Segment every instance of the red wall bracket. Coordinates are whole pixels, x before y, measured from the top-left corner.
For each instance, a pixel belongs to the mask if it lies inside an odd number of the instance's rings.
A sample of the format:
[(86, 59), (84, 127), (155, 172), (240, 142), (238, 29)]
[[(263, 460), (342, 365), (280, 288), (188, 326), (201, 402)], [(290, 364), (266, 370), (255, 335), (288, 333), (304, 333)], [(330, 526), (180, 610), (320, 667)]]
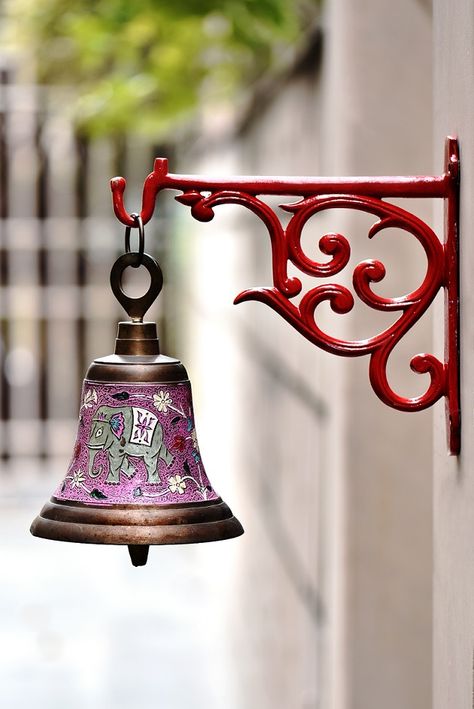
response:
[[(267, 227), (272, 247), (273, 286), (249, 289), (239, 294), (234, 302), (257, 300), (270, 306), (311, 342), (329, 352), (344, 356), (370, 355), (369, 378), (375, 393), (386, 405), (402, 411), (418, 411), (428, 408), (444, 396), (446, 401), (449, 453), (458, 454), (460, 450), (458, 218), (459, 188), (459, 153), (457, 140), (448, 136), (446, 140), (445, 171), (441, 176), (326, 178), (240, 177), (218, 179), (195, 175), (176, 175), (168, 173), (168, 161), (158, 157), (144, 184), (141, 217), (144, 224), (152, 218), (158, 193), (166, 188), (178, 191), (177, 201), (190, 207), (192, 215), (200, 221), (210, 221), (214, 215), (214, 207), (223, 204), (239, 204), (254, 212)], [(372, 285), (385, 277), (385, 266), (378, 260), (364, 260), (355, 267), (352, 278), (354, 293), (368, 306), (379, 311), (401, 312), (399, 318), (388, 328), (371, 338), (353, 341), (345, 341), (329, 336), (316, 323), (316, 309), (321, 302), (328, 301), (334, 313), (347, 314), (354, 306), (354, 295), (346, 286), (332, 282), (316, 286), (303, 295), (298, 306), (290, 301), (303, 290), (300, 278), (288, 276), (288, 262), (304, 273), (317, 278), (332, 278), (341, 272), (349, 262), (351, 247), (346, 237), (338, 233), (327, 233), (320, 238), (319, 249), (331, 260), (324, 262), (314, 261), (303, 251), (301, 243), (302, 228), (310, 217), (326, 209), (354, 209), (374, 215), (375, 221), (368, 234), (371, 239), (388, 227), (402, 229), (415, 237), (426, 252), (427, 268), (423, 283), (412, 292), (396, 298), (385, 298), (373, 292)], [(430, 375), (430, 385), (423, 395), (411, 398), (399, 396), (392, 389), (387, 378), (387, 361), (394, 347), (426, 311), (441, 288), (444, 288), (446, 305), (445, 354), (444, 363), (430, 353), (416, 354), (410, 364), (413, 372)], [(445, 237), (441, 240), (427, 224), (411, 213), (385, 200), (389, 198), (443, 198), (445, 206)], [(126, 182), (121, 176), (111, 181), (115, 214), (122, 223), (131, 227), (137, 226), (137, 220), (125, 210), (123, 199)], [(275, 211), (261, 199), (261, 195), (298, 196), (300, 201), (280, 206), (292, 215), (285, 229)]]

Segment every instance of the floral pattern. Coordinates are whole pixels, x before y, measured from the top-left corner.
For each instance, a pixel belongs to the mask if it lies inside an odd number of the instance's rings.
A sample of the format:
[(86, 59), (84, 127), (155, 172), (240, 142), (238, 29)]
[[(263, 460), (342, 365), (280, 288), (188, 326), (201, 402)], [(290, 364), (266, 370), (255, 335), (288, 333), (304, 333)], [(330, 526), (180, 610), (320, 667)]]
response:
[(175, 435), (172, 447), (174, 450), (184, 451), (186, 447), (186, 438), (182, 435)]
[(169, 478), (168, 482), (169, 484), (169, 490), (172, 492), (177, 492), (181, 495), (184, 494), (186, 487), (186, 483), (184, 479), (180, 475), (176, 475)]
[(70, 482), (72, 488), (77, 487), (82, 487), (85, 481), (85, 477), (80, 468), (77, 471), (73, 472), (71, 476), (69, 476), (71, 480), (71, 484)]
[(155, 406), (159, 412), (163, 413), (167, 413), (173, 401), (170, 396), (169, 392), (163, 392), (161, 389), (158, 394), (153, 394), (153, 401)]
[(85, 393), (83, 402), (82, 407), (83, 408), (87, 409), (93, 407), (95, 403), (96, 405), (98, 400), (97, 395), (97, 391), (94, 389), (90, 389)]

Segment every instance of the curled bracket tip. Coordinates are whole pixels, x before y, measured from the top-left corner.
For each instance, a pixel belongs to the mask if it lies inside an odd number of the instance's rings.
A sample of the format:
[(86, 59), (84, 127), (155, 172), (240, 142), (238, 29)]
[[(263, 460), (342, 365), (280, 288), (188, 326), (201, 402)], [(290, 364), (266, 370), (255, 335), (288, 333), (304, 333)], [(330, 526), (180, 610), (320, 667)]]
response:
[(125, 178), (119, 176), (111, 179), (110, 184), (113, 197), (113, 204), (114, 212), (118, 220), (127, 226), (132, 227), (136, 226), (136, 221), (133, 216), (129, 214), (125, 208), (123, 200), (123, 196), (126, 186), (126, 182)]
[(120, 176), (116, 176), (110, 180), (110, 184), (112, 192), (118, 191), (122, 193), (124, 192), (126, 185), (126, 179)]
[(166, 158), (157, 157), (154, 161), (154, 167), (153, 171), (156, 175), (157, 173), (161, 174), (165, 174), (165, 176), (168, 172), (168, 159)]

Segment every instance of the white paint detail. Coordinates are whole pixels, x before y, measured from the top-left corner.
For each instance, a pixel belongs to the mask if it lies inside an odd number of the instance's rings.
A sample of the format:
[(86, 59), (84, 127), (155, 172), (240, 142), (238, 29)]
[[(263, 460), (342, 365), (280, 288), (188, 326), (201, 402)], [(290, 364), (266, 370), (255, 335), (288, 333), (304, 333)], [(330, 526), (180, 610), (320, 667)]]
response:
[(152, 442), (154, 431), (158, 422), (158, 418), (152, 413), (146, 409), (138, 407), (132, 407), (133, 420), (133, 424), (130, 438), (130, 442), (150, 446)]

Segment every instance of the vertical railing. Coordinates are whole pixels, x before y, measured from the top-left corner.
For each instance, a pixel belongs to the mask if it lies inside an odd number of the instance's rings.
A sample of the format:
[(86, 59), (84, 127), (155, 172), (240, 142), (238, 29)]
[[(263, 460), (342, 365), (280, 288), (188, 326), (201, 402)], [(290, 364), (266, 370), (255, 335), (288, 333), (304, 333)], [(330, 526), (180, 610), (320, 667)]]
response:
[[(15, 84), (10, 70), (0, 70), (0, 460), (6, 461), (25, 456), (44, 458), (69, 455), (76, 427), (80, 388), (85, 371), (91, 358), (111, 352), (116, 322), (120, 313), (108, 287), (110, 265), (123, 246), (122, 231), (112, 214), (108, 181), (117, 170), (130, 171), (135, 152), (127, 149), (127, 141), (105, 140), (93, 142), (77, 134), (60, 109), (64, 102), (58, 90)], [(152, 152), (150, 148), (145, 162), (152, 161)], [(137, 159), (143, 159), (143, 149)]]

